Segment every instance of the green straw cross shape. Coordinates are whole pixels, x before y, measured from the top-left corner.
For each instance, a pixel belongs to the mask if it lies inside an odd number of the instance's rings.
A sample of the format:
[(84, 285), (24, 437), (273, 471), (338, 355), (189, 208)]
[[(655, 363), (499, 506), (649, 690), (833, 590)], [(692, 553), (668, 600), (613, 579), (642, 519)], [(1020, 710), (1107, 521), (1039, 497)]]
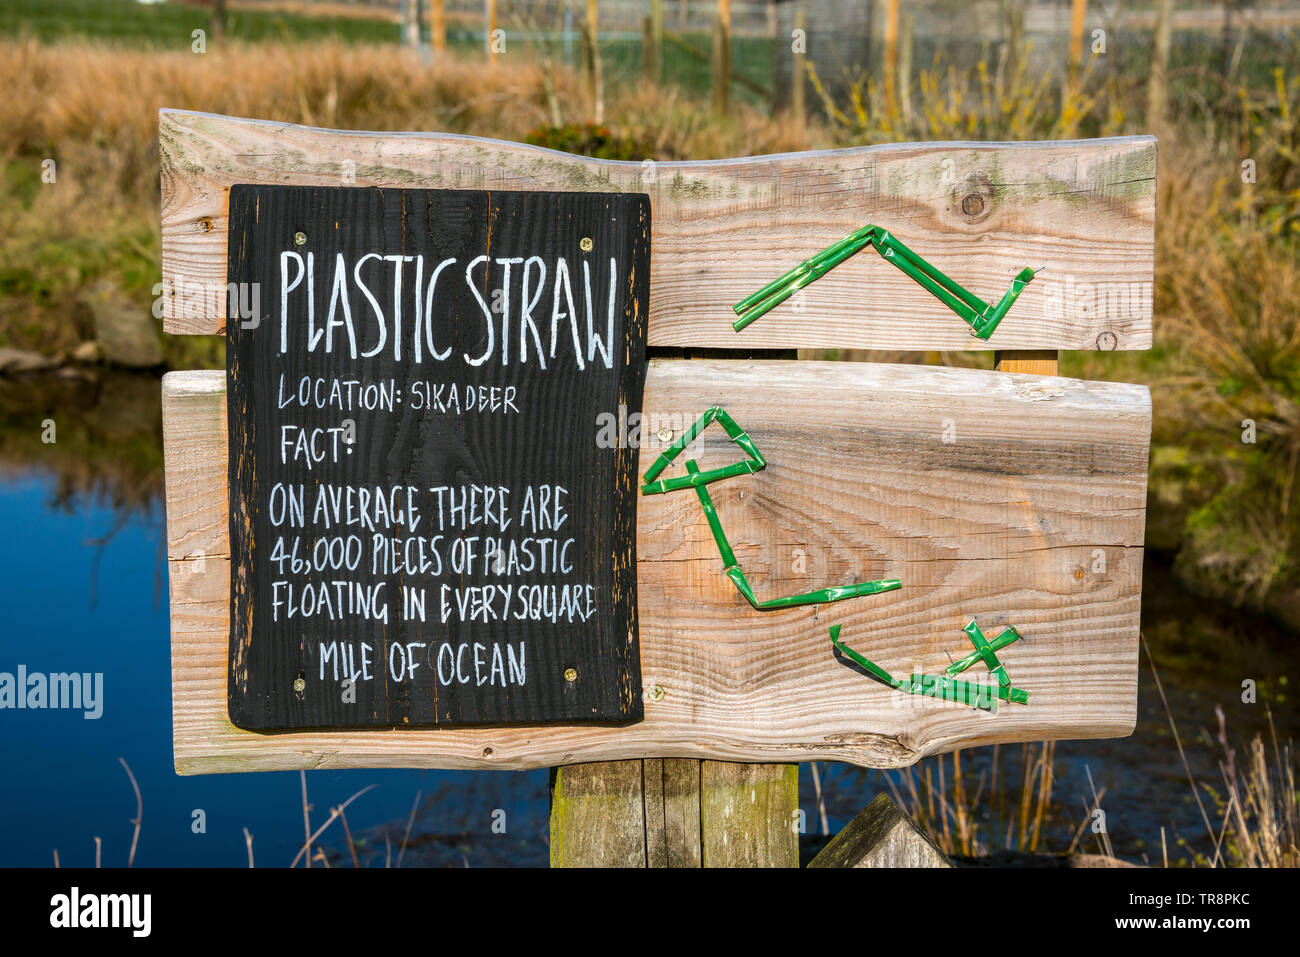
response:
[[(942, 675), (913, 674), (907, 679), (897, 678), (839, 640), (841, 625), (832, 625), (829, 630), (833, 647), (850, 660), (887, 685), (903, 692), (955, 701), (986, 711), (996, 711), (998, 700), (1027, 704), (1028, 692), (1012, 687), (1003, 665), (994, 652), (1018, 640), (1023, 636), (1013, 627), (1009, 627), (990, 642), (985, 637), (973, 619), (963, 630), (976, 650), (950, 665)], [(953, 677), (982, 660), (997, 679), (997, 686), (958, 680)]]

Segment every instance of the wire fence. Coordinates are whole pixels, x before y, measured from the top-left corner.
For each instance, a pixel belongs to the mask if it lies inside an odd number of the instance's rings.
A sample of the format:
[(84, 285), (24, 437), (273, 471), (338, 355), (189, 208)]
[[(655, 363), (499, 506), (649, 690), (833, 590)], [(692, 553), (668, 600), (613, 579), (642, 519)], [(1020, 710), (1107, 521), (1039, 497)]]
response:
[[(1036, 76), (1068, 77), (1072, 70), (1085, 69), (1095, 77), (1146, 78), (1157, 65), (1179, 82), (1269, 84), (1275, 70), (1295, 71), (1300, 60), (1300, 0), (1128, 0), (1103, 4), (1097, 0), (605, 0), (318, 0), (300, 5), (323, 13), (346, 8), (352, 16), (368, 13), (393, 21), (394, 39), (419, 48), (427, 59), (449, 51), (492, 58), (537, 54), (586, 74), (592, 82), (610, 86), (648, 79), (698, 92), (712, 91), (717, 106), (739, 99), (780, 109), (817, 106), (803, 81), (813, 72), (830, 94), (841, 98), (871, 76), (878, 86), (906, 93), (924, 72), (1024, 69)], [(1168, 36), (1167, 57), (1158, 65), (1153, 56), (1163, 24)]]

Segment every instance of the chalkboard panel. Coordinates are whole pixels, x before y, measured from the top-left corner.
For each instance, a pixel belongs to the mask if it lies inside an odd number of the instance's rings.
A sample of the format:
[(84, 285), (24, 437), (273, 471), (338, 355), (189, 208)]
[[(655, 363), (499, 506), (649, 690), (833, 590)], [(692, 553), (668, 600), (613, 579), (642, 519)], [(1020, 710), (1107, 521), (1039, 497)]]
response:
[(230, 194), (227, 354), (232, 559), (229, 712), (236, 726), (253, 730), (639, 720), (642, 710), (636, 610), (636, 450), (601, 438), (625, 432), (601, 426), (641, 408), (650, 248), (650, 201), (644, 195), (235, 185)]

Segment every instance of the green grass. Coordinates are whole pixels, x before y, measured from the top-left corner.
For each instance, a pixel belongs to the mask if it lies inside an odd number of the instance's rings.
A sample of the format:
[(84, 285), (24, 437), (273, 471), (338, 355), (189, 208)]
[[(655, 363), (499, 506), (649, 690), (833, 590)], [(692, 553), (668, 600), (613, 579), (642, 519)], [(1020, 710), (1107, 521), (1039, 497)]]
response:
[[(132, 0), (5, 0), (0, 6), (0, 36), (32, 35), (45, 42), (67, 38), (91, 38), (131, 45), (179, 46), (188, 49), (195, 29), (210, 30), (210, 13), (202, 7), (169, 3), (145, 5)], [(234, 9), (226, 11), (226, 37), (246, 41), (293, 39), (302, 42), (332, 37), (345, 42), (397, 42), (398, 26), (393, 22), (355, 18), (312, 17), (278, 12)]]
[[(663, 49), (663, 74), (665, 81), (696, 94), (707, 95), (712, 88), (712, 36), (704, 33), (690, 34), (675, 34), (665, 38)], [(732, 40), (732, 70), (734, 74), (752, 81), (763, 87), (771, 87), (774, 40), (763, 36), (735, 36)], [(608, 82), (621, 82), (639, 77), (642, 70), (642, 40), (638, 38), (601, 40), (600, 47)], [(756, 92), (738, 84), (733, 84), (732, 96), (756, 104), (761, 101)], [(688, 47), (703, 55), (694, 55)]]

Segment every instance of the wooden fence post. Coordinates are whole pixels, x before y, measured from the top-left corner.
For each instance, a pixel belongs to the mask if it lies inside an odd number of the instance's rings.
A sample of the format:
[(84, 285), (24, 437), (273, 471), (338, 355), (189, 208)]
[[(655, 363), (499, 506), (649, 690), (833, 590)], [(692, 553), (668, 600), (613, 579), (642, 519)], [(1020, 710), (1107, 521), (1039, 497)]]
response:
[(1149, 87), (1148, 110), (1148, 126), (1152, 128), (1160, 128), (1166, 119), (1167, 101), (1167, 75), (1171, 44), (1173, 0), (1157, 0), (1157, 17), (1154, 35), (1154, 52)]
[(663, 0), (649, 0), (649, 12), (645, 18), (643, 34), (643, 70), (645, 79), (656, 84), (662, 81), (663, 71)]
[(883, 71), (885, 110), (890, 117), (895, 116), (897, 109), (897, 95), (896, 86), (898, 61), (899, 0), (887, 0), (884, 43), (884, 64)]
[(494, 43), (494, 35), (497, 29), (497, 0), (484, 0), (485, 45), (484, 50), (489, 65), (495, 65), (497, 55)]
[(551, 821), (551, 866), (560, 867), (798, 867), (799, 857), (796, 815), (798, 808), (798, 766), (793, 764), (746, 764), (688, 759), (647, 759), (638, 761), (600, 762), (553, 769)]
[(589, 94), (592, 104), (592, 118), (595, 123), (603, 123), (603, 82), (601, 58), (599, 48), (599, 29), (597, 4), (596, 0), (587, 0), (584, 28), (585, 66)]
[(717, 12), (713, 56), (713, 105), (716, 112), (725, 113), (729, 106), (731, 77), (731, 7), (730, 0), (717, 0)]
[(1078, 83), (1082, 60), (1083, 37), (1087, 10), (1087, 0), (1072, 0), (1071, 21), (1069, 37), (1067, 82), (1069, 90), (1073, 91)]
[(806, 53), (807, 34), (806, 29), (806, 12), (801, 2), (794, 11), (794, 27), (797, 35), (792, 40), (793, 63), (792, 70), (792, 95), (791, 108), (801, 129), (806, 121), (806, 101), (805, 96), (807, 80)]
[(914, 31), (913, 17), (910, 13), (902, 16), (897, 75), (897, 94), (902, 122), (905, 126), (910, 123), (912, 115), (910, 92), (910, 81), (913, 63)]
[(446, 49), (446, 0), (431, 0), (431, 44), (435, 53), (443, 53)]

